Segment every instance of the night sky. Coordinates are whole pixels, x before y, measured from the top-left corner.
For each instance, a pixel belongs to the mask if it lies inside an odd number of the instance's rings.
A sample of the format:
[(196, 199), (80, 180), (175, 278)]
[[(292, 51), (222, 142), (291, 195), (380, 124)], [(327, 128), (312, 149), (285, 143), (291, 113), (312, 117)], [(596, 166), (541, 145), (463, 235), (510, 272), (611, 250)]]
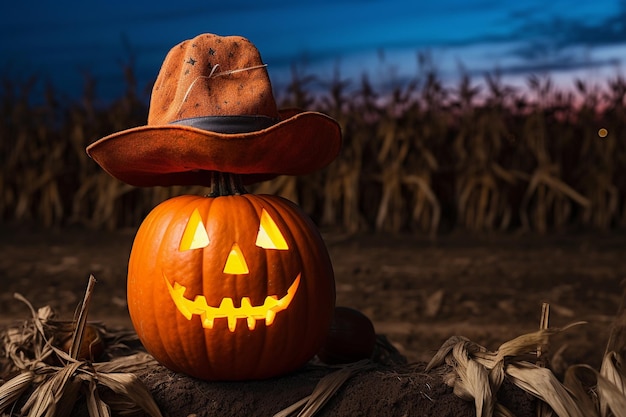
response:
[(492, 1), (442, 0), (425, 2), (413, 0), (319, 0), (315, 2), (293, 2), (246, 0), (149, 2), (112, 0), (105, 2), (58, 0), (54, 2), (12, 2), (0, 13), (0, 76), (20, 81), (31, 75), (50, 81), (60, 90), (71, 96), (78, 96), (82, 90), (84, 72), (98, 79), (98, 95), (104, 98), (115, 97), (125, 89), (122, 66), (132, 61), (141, 87), (150, 87), (170, 47), (204, 32), (245, 36), (258, 46), (276, 89), (291, 81), (291, 68), (296, 65), (302, 73), (314, 74), (323, 79), (331, 79), (334, 68), (339, 68), (343, 78), (358, 78), (366, 72), (372, 81), (400, 80), (418, 74), (417, 53), (427, 53), (441, 78), (452, 81), (459, 78), (461, 68), (479, 80), (484, 72), (497, 70), (511, 82), (522, 82), (529, 73), (548, 74), (566, 86), (574, 77), (593, 82), (624, 72), (626, 61), (626, 0), (604, 0), (582, 1), (560, 0)]

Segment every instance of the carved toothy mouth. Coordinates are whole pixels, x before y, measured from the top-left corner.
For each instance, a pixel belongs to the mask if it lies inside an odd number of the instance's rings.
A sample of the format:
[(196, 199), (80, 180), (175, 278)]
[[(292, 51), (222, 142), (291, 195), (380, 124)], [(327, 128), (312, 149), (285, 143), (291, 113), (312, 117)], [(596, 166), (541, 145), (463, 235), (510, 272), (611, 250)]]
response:
[(226, 297), (222, 299), (219, 308), (207, 305), (206, 297), (198, 294), (192, 301), (183, 296), (187, 288), (175, 282), (172, 286), (164, 273), (164, 277), (169, 293), (177, 308), (189, 321), (195, 315), (199, 315), (204, 328), (213, 329), (215, 318), (227, 318), (230, 332), (234, 332), (236, 328), (238, 319), (242, 318), (246, 319), (249, 330), (255, 330), (257, 320), (265, 320), (265, 325), (270, 326), (274, 321), (276, 314), (286, 309), (294, 297), (299, 285), (301, 274), (298, 275), (287, 291), (286, 295), (279, 299), (277, 295), (267, 296), (263, 304), (259, 306), (252, 306), (249, 297), (242, 297), (240, 307), (235, 307), (232, 298)]

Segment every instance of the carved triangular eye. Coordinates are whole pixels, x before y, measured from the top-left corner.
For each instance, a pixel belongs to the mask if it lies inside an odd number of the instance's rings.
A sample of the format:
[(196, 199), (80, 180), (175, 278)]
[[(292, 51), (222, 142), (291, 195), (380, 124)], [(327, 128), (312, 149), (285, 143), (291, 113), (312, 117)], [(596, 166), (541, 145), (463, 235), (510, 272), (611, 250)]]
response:
[(256, 241), (256, 246), (266, 249), (288, 250), (288, 246), (281, 232), (276, 224), (267, 211), (263, 209), (261, 216), (259, 229)]
[(181, 251), (203, 248), (209, 245), (210, 241), (208, 234), (203, 224), (202, 217), (196, 208), (190, 217), (183, 233), (179, 249)]

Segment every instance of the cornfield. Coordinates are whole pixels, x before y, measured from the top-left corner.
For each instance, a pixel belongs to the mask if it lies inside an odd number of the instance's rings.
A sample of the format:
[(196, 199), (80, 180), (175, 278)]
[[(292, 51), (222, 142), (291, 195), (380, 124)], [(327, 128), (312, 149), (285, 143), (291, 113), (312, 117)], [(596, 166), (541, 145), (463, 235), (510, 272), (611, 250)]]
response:
[[(250, 191), (280, 194), (300, 204), (320, 226), (343, 229), (347, 232), (374, 231), (420, 233), (432, 236), (452, 230), (489, 231), (523, 230), (544, 233), (561, 230), (613, 230), (626, 228), (626, 180), (619, 168), (626, 165), (626, 78), (618, 74), (597, 86), (577, 79), (571, 91), (557, 88), (549, 76), (530, 76), (524, 89), (506, 85), (497, 72), (487, 74), (480, 85), (462, 73), (456, 86), (447, 86), (428, 65), (422, 65), (413, 79), (377, 88), (366, 75), (357, 80), (344, 80), (338, 72), (329, 82), (294, 71), (289, 85), (277, 93), (280, 108), (294, 106), (323, 112), (337, 119), (343, 130), (343, 147), (339, 158), (324, 170), (303, 177), (283, 177), (251, 187)], [(0, 224), (33, 224), (51, 229), (76, 225), (96, 229), (135, 228), (155, 205), (170, 197), (184, 193), (207, 194), (203, 187), (134, 188), (111, 177), (85, 155), (85, 147), (95, 140), (111, 133), (146, 123), (148, 98), (138, 92), (132, 69), (126, 69), (127, 93), (110, 104), (102, 105), (94, 92), (95, 81), (87, 77), (81, 100), (64, 99), (53, 87), (47, 86), (42, 100), (32, 101), (33, 92), (40, 82), (35, 78), (25, 81), (3, 80), (0, 92), (2, 120), (0, 127)]]

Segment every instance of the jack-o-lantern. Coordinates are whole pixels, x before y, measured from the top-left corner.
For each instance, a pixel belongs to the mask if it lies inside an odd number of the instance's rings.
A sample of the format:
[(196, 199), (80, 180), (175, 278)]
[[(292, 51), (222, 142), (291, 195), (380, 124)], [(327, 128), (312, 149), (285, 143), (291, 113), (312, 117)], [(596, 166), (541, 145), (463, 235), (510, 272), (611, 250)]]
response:
[(155, 358), (170, 369), (208, 380), (234, 380), (267, 378), (295, 370), (312, 358), (324, 342), (332, 320), (335, 298), (334, 276), (330, 259), (323, 241), (314, 224), (298, 206), (280, 197), (254, 194), (203, 196), (186, 195), (170, 199), (160, 204), (146, 217), (136, 235), (129, 260), (128, 281), (128, 306), (132, 321), (142, 343)]

